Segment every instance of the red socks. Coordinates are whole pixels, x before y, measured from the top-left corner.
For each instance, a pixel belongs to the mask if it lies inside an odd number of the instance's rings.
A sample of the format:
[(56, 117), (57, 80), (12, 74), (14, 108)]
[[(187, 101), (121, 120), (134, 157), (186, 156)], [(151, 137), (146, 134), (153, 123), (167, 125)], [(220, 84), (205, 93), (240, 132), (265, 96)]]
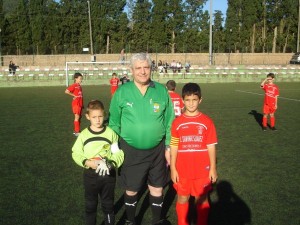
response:
[(267, 117), (263, 117), (262, 124), (263, 127), (267, 127)]
[(79, 133), (80, 131), (80, 122), (78, 121), (74, 121), (74, 132)]
[[(208, 218), (210, 207), (209, 202), (204, 202), (204, 203), (196, 205), (197, 215), (197, 225), (207, 225), (208, 223)], [(189, 225), (188, 218), (189, 204), (188, 202), (183, 204), (181, 204), (177, 202), (176, 205), (177, 218), (178, 222), (177, 224), (180, 225)]]
[(183, 204), (181, 204), (177, 202), (176, 204), (176, 208), (178, 223), (176, 224), (181, 225), (189, 225), (188, 219), (187, 216), (188, 216), (189, 204), (188, 202)]
[(271, 127), (274, 127), (275, 125), (275, 117), (273, 116), (274, 117), (270, 117), (270, 123)]
[(205, 202), (201, 204), (197, 204), (196, 206), (197, 214), (197, 225), (207, 225), (208, 223), (208, 218), (210, 207), (209, 202)]
[[(275, 126), (275, 116), (272, 117), (271, 115), (270, 120), (270, 126), (273, 127)], [(263, 127), (267, 127), (267, 117), (263, 117), (262, 123)]]

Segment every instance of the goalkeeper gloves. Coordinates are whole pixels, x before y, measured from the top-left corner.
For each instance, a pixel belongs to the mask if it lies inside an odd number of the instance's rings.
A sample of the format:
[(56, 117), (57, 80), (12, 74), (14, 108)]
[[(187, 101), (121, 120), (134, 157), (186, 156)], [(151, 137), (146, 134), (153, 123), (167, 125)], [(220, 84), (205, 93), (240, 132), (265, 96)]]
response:
[(97, 167), (95, 172), (99, 174), (101, 176), (109, 175), (109, 168), (105, 159), (103, 159), (99, 161), (98, 166), (99, 167)]

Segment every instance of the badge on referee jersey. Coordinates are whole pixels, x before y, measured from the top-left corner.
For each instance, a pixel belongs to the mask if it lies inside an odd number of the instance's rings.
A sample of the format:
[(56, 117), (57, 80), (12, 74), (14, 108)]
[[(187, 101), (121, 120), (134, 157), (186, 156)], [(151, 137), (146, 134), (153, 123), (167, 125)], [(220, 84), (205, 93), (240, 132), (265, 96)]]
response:
[(154, 103), (153, 105), (153, 109), (155, 113), (160, 112), (160, 105), (158, 103)]

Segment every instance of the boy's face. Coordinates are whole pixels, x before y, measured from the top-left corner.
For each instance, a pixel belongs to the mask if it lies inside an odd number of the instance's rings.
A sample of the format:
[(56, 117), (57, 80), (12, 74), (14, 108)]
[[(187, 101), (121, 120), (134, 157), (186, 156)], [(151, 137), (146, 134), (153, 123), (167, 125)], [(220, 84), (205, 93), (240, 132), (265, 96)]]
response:
[(269, 83), (273, 83), (274, 79), (275, 78), (269, 77), (267, 77), (267, 79)]
[(202, 97), (200, 100), (199, 96), (195, 95), (188, 95), (190, 96), (185, 96), (183, 100), (185, 107), (186, 111), (190, 113), (193, 113), (198, 111), (198, 107), (202, 100)]
[(90, 121), (91, 125), (91, 129), (95, 131), (100, 131), (103, 125), (104, 117), (104, 111), (100, 109), (95, 109), (93, 110), (89, 110), (89, 112), (90, 113), (86, 114), (86, 118)]
[(80, 84), (82, 82), (83, 78), (84, 77), (80, 76), (76, 78), (75, 81), (75, 82)]

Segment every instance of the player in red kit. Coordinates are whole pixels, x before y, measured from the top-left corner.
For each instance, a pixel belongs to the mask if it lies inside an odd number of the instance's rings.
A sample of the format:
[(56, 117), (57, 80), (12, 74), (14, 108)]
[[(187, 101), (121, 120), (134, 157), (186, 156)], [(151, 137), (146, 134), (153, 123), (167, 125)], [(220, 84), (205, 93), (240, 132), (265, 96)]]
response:
[(110, 78), (111, 90), (111, 96), (113, 96), (118, 87), (119, 82), (120, 82), (119, 78), (117, 78), (117, 74), (115, 73), (113, 73), (112, 76), (111, 80)]
[(208, 200), (208, 192), (212, 189), (211, 184), (216, 182), (217, 178), (216, 161), (216, 149), (217, 139), (216, 130), (212, 119), (198, 110), (198, 107), (202, 100), (201, 94), (201, 90), (198, 84), (194, 83), (187, 83), (182, 90), (182, 94), (185, 110), (183, 114), (175, 119), (173, 122), (171, 130), (171, 140), (170, 144), (171, 152), (171, 178), (174, 184), (173, 185), (177, 192), (176, 212), (177, 212), (178, 225), (189, 225), (188, 217), (189, 205), (189, 197), (194, 195), (197, 215), (197, 225), (207, 225), (210, 206)]
[(177, 93), (175, 92), (176, 86), (176, 82), (173, 80), (169, 80), (166, 84), (166, 86), (168, 90), (170, 96), (173, 104), (175, 115), (176, 117), (180, 116), (184, 107), (184, 105), (181, 96)]
[(80, 132), (80, 122), (81, 114), (83, 107), (83, 97), (81, 84), (83, 77), (81, 73), (75, 73), (74, 76), (74, 84), (70, 85), (65, 91), (65, 93), (73, 97), (72, 106), (72, 110), (75, 116), (74, 121), (74, 133), (72, 133), (76, 136), (78, 136)]
[(266, 79), (262, 81), (261, 86), (261, 87), (265, 92), (264, 102), (263, 109), (263, 118), (262, 123), (263, 131), (267, 131), (267, 118), (269, 114), (270, 116), (270, 129), (274, 131), (276, 131), (275, 124), (275, 115), (274, 115), (277, 109), (277, 102), (279, 94), (279, 90), (278, 86), (274, 84), (275, 75), (273, 73), (269, 73)]

